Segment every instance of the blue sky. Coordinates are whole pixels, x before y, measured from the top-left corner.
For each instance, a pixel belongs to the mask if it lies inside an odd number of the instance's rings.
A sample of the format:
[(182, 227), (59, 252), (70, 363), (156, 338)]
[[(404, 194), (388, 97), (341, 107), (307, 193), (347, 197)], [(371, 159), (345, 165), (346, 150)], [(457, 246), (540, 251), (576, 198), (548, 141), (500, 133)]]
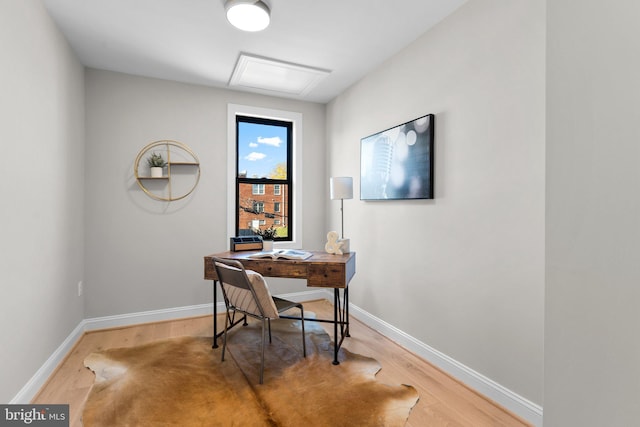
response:
[(286, 162), (286, 155), (287, 151), (286, 140), (287, 131), (286, 127), (240, 122), (238, 133), (238, 172), (247, 171), (247, 177), (268, 177), (277, 164)]

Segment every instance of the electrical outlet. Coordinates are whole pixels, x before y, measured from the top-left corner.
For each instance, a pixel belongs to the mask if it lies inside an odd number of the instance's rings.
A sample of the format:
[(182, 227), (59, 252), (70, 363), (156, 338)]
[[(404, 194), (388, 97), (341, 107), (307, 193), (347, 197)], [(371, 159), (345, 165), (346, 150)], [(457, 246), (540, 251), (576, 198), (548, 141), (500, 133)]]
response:
[(83, 283), (84, 282), (80, 281), (78, 283), (78, 296), (82, 296), (83, 294)]

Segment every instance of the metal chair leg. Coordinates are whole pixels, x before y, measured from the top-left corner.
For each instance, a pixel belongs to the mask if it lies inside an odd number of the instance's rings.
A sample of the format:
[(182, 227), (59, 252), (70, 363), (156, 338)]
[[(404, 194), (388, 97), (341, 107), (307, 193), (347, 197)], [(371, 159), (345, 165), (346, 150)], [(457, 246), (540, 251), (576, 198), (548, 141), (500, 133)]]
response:
[(262, 333), (261, 358), (260, 379), (259, 384), (263, 384), (264, 361), (265, 348), (265, 319), (262, 319)]
[(301, 312), (302, 337), (303, 347), (303, 355), (306, 359), (306, 349), (305, 330), (304, 311), (303, 306), (299, 305)]
[[(225, 321), (223, 339), (223, 344), (221, 361), (224, 361), (225, 351), (226, 350), (227, 338), (228, 325), (229, 317), (228, 308), (227, 308), (225, 316)], [(235, 310), (233, 314), (235, 318)]]
[(270, 318), (268, 318), (268, 325), (269, 339), (269, 343), (272, 343), (271, 326)]

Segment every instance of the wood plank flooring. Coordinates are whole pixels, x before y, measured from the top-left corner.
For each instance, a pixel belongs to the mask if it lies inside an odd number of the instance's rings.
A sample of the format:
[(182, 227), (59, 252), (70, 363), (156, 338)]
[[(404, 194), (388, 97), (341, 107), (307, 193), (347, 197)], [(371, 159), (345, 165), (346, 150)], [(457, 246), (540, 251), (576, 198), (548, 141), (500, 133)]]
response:
[[(352, 317), (350, 328), (352, 337), (345, 339), (343, 346), (351, 351), (375, 358), (383, 366), (377, 377), (380, 381), (391, 384), (410, 384), (417, 389), (420, 399), (411, 412), (406, 426), (419, 427), (458, 426), (462, 427), (529, 426), (525, 422), (468, 388), (419, 357), (401, 347)], [(45, 404), (70, 403), (70, 426), (81, 426), (81, 415), (83, 406), (94, 380), (94, 374), (83, 365), (84, 358), (92, 352), (109, 348), (134, 346), (166, 338), (188, 335), (197, 336), (212, 336), (213, 327), (210, 316), (206, 316), (89, 332), (83, 335), (36, 396), (32, 402)], [(332, 318), (333, 307), (329, 302), (322, 300), (305, 302), (305, 311), (311, 311), (324, 318)], [(332, 325), (321, 323), (328, 333), (333, 337)], [(220, 315), (218, 327), (222, 327), (224, 318)]]

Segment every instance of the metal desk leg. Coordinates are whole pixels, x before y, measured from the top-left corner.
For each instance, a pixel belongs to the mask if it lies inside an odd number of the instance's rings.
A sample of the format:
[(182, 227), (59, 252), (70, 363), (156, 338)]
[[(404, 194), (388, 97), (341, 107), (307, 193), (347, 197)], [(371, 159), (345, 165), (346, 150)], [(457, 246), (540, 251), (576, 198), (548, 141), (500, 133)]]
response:
[(345, 307), (346, 319), (345, 317), (346, 327), (345, 336), (350, 338), (349, 323), (349, 304), (348, 289), (348, 285), (343, 291)]
[(214, 280), (213, 283), (213, 343), (212, 348), (217, 348), (219, 347), (217, 343), (217, 294), (216, 290), (217, 280)]
[(332, 363), (337, 366), (340, 362), (338, 360), (338, 351), (341, 343), (338, 339), (338, 322), (339, 318), (338, 314), (339, 306), (339, 292), (338, 288), (334, 288), (334, 347), (334, 359)]

